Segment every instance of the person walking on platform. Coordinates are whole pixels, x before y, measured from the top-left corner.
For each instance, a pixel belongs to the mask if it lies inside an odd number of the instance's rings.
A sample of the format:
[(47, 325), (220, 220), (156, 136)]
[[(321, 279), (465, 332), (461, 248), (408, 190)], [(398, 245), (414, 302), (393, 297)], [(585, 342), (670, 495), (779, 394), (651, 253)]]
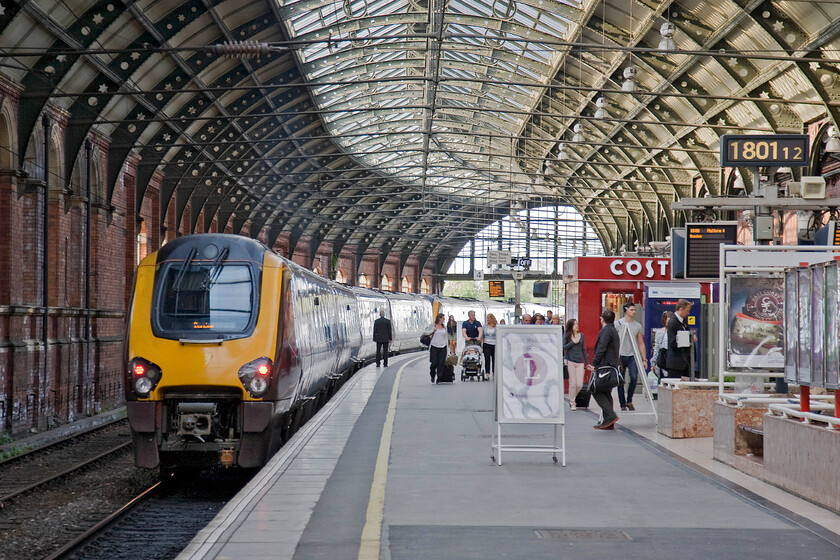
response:
[(570, 407), (572, 411), (577, 409), (575, 401), (576, 396), (583, 386), (585, 368), (591, 369), (586, 349), (584, 336), (579, 330), (579, 326), (576, 319), (570, 319), (567, 323), (565, 330), (564, 341), (564, 355), (569, 374), (569, 389), (568, 394)]
[[(666, 369), (668, 377), (678, 378), (689, 375), (691, 364), (690, 349), (690, 329), (687, 323), (687, 319), (692, 305), (690, 301), (681, 298), (677, 303), (674, 314), (669, 321), (666, 328), (667, 332)], [(689, 331), (687, 335), (679, 335), (680, 331)]]
[(450, 315), (446, 326), (448, 342), (449, 346), (449, 353), (453, 355), (456, 353), (457, 339), (457, 322), (452, 314)]
[(376, 342), (376, 353), (375, 357), (376, 363), (376, 367), (380, 367), (380, 359), (384, 358), (384, 366), (388, 368), (388, 358), (389, 346), (392, 341), (393, 334), (391, 321), (385, 317), (385, 310), (381, 308), (379, 312), (380, 317), (375, 320), (373, 330), (373, 341)]
[(521, 324), (526, 325), (531, 324), (532, 320), (532, 318), (530, 314), (526, 313), (524, 315), (523, 313), (521, 320)]
[(430, 372), (431, 382), (435, 383), (442, 368), (444, 367), (448, 348), (447, 331), (444, 323), (445, 315), (440, 313), (436, 316), (434, 324), (427, 327), (423, 334), (431, 335), (430, 350)]
[(496, 339), (496, 332), (497, 320), (493, 314), (488, 314), (486, 318), (487, 325), (484, 329), (484, 343), (483, 350), (485, 361), (485, 379), (489, 380), (494, 372)]
[(662, 327), (656, 330), (654, 340), (651, 357), (651, 369), (656, 371), (660, 379), (667, 376), (667, 370), (658, 364), (659, 360), (658, 358), (661, 351), (665, 351), (667, 354), (667, 325), (674, 313), (667, 311), (662, 313), (661, 319)]
[[(620, 342), (618, 333), (614, 325), (615, 315), (613, 311), (605, 309), (602, 313), (600, 320), (601, 326), (596, 342), (592, 365), (593, 370), (597, 371), (599, 367), (606, 366), (619, 367), (619, 360)], [(597, 429), (614, 429), (614, 425), (619, 419), (614, 410), (612, 394), (612, 389), (601, 392), (593, 392), (593, 397), (602, 410), (602, 421), (593, 427)]]
[(479, 342), (479, 343), (483, 341), (483, 326), (476, 318), (475, 311), (471, 310), (468, 313), (468, 320), (462, 323), (462, 335), (466, 341), (475, 340)]
[(617, 329), (620, 333), (620, 354), (621, 368), (625, 373), (625, 377), (629, 377), (629, 384), (626, 397), (623, 383), (619, 385), (618, 390), (619, 403), (622, 411), (635, 410), (632, 402), (635, 389), (637, 385), (639, 372), (635, 356), (637, 351), (641, 357), (643, 365), (643, 371), (647, 371), (647, 364), (646, 355), (642, 353), (645, 346), (641, 323), (634, 320), (637, 308), (633, 302), (628, 302), (623, 305), (624, 317), (619, 320)]

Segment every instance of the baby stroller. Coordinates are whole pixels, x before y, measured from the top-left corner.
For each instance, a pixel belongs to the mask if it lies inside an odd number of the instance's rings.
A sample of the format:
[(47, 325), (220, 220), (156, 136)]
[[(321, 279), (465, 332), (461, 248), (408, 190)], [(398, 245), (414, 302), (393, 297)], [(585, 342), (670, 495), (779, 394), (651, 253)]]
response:
[(471, 339), (466, 341), (465, 347), (462, 353), (461, 362), (462, 365), (461, 380), (464, 381), (468, 378), (472, 379), (485, 380), (483, 369), (483, 353), (481, 343), (477, 340)]

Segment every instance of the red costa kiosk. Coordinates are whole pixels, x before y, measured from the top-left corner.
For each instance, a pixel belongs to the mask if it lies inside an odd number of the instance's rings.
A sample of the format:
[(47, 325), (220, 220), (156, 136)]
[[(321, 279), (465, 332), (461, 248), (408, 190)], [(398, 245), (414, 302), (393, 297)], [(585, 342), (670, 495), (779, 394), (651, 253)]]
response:
[(607, 307), (616, 312), (616, 319), (621, 317), (621, 306), (629, 300), (639, 304), (643, 304), (644, 286), (645, 282), (671, 282), (670, 258), (631, 257), (577, 257), (563, 262), (563, 279), (565, 286), (565, 305), (566, 319), (574, 318), (578, 320), (580, 330), (584, 335), (588, 352), (591, 360), (600, 326), (599, 318), (603, 308)]

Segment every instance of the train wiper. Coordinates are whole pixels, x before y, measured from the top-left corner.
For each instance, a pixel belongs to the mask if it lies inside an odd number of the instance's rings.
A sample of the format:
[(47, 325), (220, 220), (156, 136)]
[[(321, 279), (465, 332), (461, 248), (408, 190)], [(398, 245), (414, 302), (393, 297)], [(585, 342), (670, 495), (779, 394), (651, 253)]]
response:
[(222, 270), (222, 264), (229, 253), (229, 248), (225, 247), (211, 264), (207, 279), (205, 279), (201, 286), (201, 291), (207, 291), (211, 286), (215, 284)]
[(197, 250), (196, 248), (192, 248), (178, 273), (172, 286), (171, 290), (178, 294), (181, 284), (186, 273), (195, 257)]

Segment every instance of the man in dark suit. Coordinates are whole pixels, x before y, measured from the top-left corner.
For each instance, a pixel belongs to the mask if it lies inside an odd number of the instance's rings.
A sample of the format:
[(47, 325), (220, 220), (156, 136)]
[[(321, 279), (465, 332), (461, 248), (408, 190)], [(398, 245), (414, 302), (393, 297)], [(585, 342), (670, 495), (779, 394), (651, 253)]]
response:
[(388, 367), (388, 348), (393, 336), (391, 321), (385, 317), (385, 313), (384, 309), (380, 309), (380, 318), (375, 320), (373, 330), (373, 339), (376, 343), (376, 366), (380, 368), (380, 359), (384, 358), (384, 366)]
[(674, 315), (670, 319), (666, 328), (667, 335), (666, 368), (669, 377), (678, 378), (689, 375), (691, 365), (690, 344), (690, 335), (684, 336), (682, 342), (678, 344), (678, 331), (690, 331), (687, 320), (692, 304), (683, 298), (677, 302)]

